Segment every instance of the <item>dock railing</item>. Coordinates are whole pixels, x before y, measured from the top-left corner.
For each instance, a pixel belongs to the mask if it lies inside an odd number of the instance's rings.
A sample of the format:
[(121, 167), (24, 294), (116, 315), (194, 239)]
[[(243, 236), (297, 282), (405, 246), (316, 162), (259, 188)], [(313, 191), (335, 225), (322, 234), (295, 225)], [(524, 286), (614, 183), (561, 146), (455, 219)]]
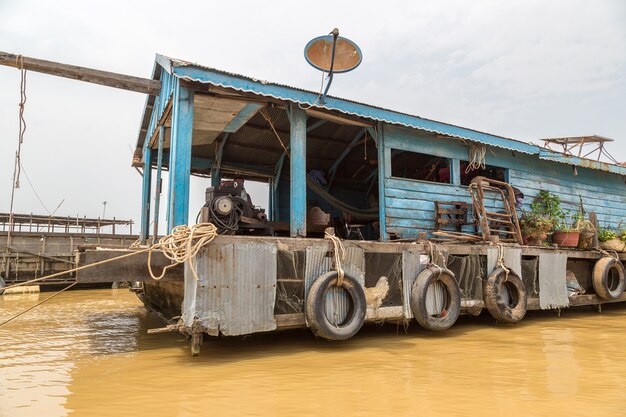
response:
[(124, 234), (133, 235), (133, 220), (121, 220), (114, 217), (112, 219), (96, 218), (61, 216), (52, 216), (29, 214), (18, 214), (0, 213), (0, 230), (4, 232), (23, 232), (68, 233), (91, 234), (105, 234), (115, 235), (121, 227), (126, 229)]

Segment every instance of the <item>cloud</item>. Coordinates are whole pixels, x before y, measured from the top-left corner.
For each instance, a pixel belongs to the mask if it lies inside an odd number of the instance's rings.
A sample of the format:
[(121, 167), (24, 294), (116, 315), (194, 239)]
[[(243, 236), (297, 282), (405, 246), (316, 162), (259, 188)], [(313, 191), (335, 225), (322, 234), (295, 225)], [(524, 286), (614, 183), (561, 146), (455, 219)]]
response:
[[(527, 141), (543, 137), (597, 133), (620, 140), (610, 148), (620, 159), (626, 160), (626, 121), (622, 115), (626, 105), (626, 7), (624, 1), (461, 1), (333, 2), (324, 2), (306, 7), (294, 2), (179, 2), (175, 6), (164, 0), (129, 2), (118, 0), (101, 3), (61, 0), (55, 2), (25, 1), (0, 3), (0, 45), (11, 51), (41, 58), (149, 77), (156, 52), (256, 77), (317, 91), (321, 74), (306, 64), (301, 53), (307, 41), (338, 26), (342, 35), (356, 41), (364, 52), (363, 64), (353, 72), (336, 76), (330, 94)], [(63, 213), (99, 216), (105, 199), (108, 213), (118, 217), (139, 216), (139, 176), (130, 166), (129, 144), (135, 145), (145, 96), (39, 74), (29, 74), (27, 117), (29, 126), (24, 147), (24, 166), (47, 206), (53, 206), (64, 197)], [(10, 184), (17, 133), (18, 74), (14, 69), (0, 68), (0, 183), (6, 196)], [(19, 191), (18, 210), (37, 211), (40, 205), (27, 187)], [(8, 209), (6, 197), (0, 209)], [(195, 192), (201, 193), (202, 180)]]

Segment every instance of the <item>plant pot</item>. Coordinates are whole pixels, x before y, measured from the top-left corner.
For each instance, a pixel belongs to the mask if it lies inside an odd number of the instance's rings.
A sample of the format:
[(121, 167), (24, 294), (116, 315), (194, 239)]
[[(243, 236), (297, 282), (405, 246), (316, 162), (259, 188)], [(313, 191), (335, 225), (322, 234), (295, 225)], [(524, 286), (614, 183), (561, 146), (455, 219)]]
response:
[(578, 249), (582, 249), (587, 250), (592, 249), (593, 241), (594, 235), (595, 237), (595, 232), (591, 231), (582, 231), (579, 238)]
[(529, 246), (541, 246), (542, 243), (541, 239), (527, 236), (523, 236), (523, 244)]
[(560, 247), (576, 248), (578, 245), (580, 236), (580, 232), (576, 231), (571, 231), (567, 232), (561, 231), (555, 231), (552, 235), (552, 242), (557, 244)]
[(620, 252), (626, 252), (626, 242), (624, 242), (620, 239), (618, 238), (614, 238), (616, 239), (611, 239), (604, 242), (600, 242), (600, 247), (605, 250), (615, 251)]

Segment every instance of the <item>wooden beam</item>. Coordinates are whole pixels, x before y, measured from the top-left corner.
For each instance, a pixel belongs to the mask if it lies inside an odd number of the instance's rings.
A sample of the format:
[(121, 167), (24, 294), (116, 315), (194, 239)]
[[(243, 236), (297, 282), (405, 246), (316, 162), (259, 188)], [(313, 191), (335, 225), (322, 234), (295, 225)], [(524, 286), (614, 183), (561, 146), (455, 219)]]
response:
[(32, 58), (0, 51), (0, 65), (8, 66), (18, 68), (22, 67), (27, 70), (78, 80), (121, 89), (157, 96), (161, 89), (161, 85), (160, 81), (121, 74), (107, 71), (103, 71), (89, 68)]
[(194, 107), (194, 91), (180, 85), (176, 79), (174, 91), (172, 126), (170, 145), (169, 180), (168, 203), (168, 233), (177, 225), (186, 225), (188, 221), (189, 195), (191, 164), (191, 153)]
[(306, 113), (296, 105), (292, 104), (290, 110), (290, 135), (291, 155), (290, 168), (291, 172), (290, 179), (290, 237), (306, 237), (306, 231), (306, 135)]

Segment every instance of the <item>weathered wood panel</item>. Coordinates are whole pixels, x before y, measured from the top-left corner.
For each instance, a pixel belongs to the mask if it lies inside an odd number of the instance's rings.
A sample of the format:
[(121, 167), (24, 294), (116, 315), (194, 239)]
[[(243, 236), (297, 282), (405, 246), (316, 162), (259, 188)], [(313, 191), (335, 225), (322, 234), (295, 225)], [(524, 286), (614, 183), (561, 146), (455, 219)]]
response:
[[(601, 226), (615, 226), (626, 217), (626, 187), (623, 177), (616, 174), (578, 167), (575, 172), (571, 165), (541, 159), (536, 155), (526, 155), (504, 149), (490, 147), (485, 157), (485, 162), (490, 165), (507, 169), (507, 177), (511, 184), (521, 190), (526, 195), (524, 207), (527, 211), (535, 196), (542, 190), (548, 190), (558, 195), (562, 201), (562, 207), (573, 212), (577, 210), (581, 195), (586, 211), (596, 211)], [(394, 178), (390, 177), (390, 167), (385, 167), (384, 198), (387, 232), (396, 234), (404, 238), (416, 237), (419, 231), (434, 231), (434, 201), (462, 201), (471, 205), (471, 198), (465, 186)], [(390, 149), (398, 149), (458, 160), (467, 160), (469, 146), (455, 139), (440, 137), (436, 138), (426, 133), (394, 126), (386, 126), (385, 135), (385, 162), (390, 162)], [(497, 211), (502, 208), (488, 200), (485, 205)], [(474, 228), (465, 226), (464, 230), (470, 232)], [(471, 208), (468, 218), (472, 219)]]
[[(546, 190), (560, 196), (562, 208), (575, 212), (578, 208), (581, 196), (586, 211), (596, 211), (601, 226), (615, 226), (626, 217), (626, 185), (623, 193), (619, 193), (610, 188), (603, 190), (601, 186), (583, 183), (576, 183), (566, 179), (551, 178), (540, 174), (524, 172), (512, 168), (509, 172), (511, 184), (520, 189), (525, 195), (524, 209), (529, 210), (532, 202), (541, 190)], [(613, 175), (606, 173), (607, 177)]]
[[(80, 283), (97, 283), (123, 281), (151, 281), (153, 280), (148, 271), (148, 253), (144, 252), (139, 254), (97, 265), (77, 272), (76, 280)], [(95, 250), (78, 253), (77, 265), (82, 266), (105, 261), (133, 252), (132, 250)], [(152, 269), (155, 274), (161, 274), (163, 267), (172, 264), (161, 252), (153, 252), (151, 261)], [(168, 269), (162, 281), (183, 281), (183, 265), (178, 265)]]

